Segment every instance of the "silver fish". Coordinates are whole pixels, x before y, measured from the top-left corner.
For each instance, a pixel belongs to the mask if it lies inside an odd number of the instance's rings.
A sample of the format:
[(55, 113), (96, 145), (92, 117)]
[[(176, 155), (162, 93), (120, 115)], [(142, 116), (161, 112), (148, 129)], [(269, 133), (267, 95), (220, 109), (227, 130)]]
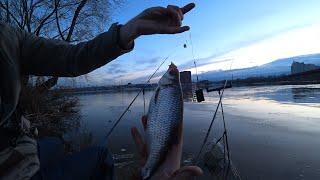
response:
[(149, 179), (156, 170), (164, 159), (169, 149), (173, 143), (177, 143), (178, 138), (177, 129), (180, 124), (183, 120), (183, 101), (182, 94), (179, 71), (175, 65), (172, 62), (167, 71), (158, 82), (158, 86), (153, 96), (150, 101), (148, 113), (148, 119), (146, 129), (146, 141), (149, 154), (145, 165), (142, 169), (142, 175), (143, 179)]

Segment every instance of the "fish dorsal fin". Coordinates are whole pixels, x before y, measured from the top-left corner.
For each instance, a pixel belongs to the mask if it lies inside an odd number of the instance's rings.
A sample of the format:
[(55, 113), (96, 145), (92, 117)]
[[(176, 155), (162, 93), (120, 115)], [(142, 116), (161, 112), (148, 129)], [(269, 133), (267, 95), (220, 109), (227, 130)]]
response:
[(160, 90), (160, 88), (158, 86), (155, 92), (154, 101), (155, 99), (155, 105), (157, 102)]

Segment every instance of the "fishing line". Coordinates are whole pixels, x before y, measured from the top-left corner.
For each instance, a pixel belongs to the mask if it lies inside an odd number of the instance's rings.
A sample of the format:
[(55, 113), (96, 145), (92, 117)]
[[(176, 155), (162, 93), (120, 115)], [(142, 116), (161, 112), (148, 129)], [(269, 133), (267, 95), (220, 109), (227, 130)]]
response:
[[(225, 178), (229, 177), (228, 176), (228, 173), (231, 167), (231, 170), (236, 177), (241, 180), (241, 178), (237, 169), (237, 168), (231, 165), (231, 158), (229, 145), (228, 138), (228, 134), (226, 126), (226, 124), (224, 116), (223, 104), (221, 101), (221, 108), (222, 116), (224, 127), (224, 132), (222, 137), (224, 137), (226, 150), (227, 150), (228, 166), (228, 168), (225, 175), (226, 175)], [(231, 71), (234, 60), (233, 58), (230, 65), (229, 71)], [(232, 76), (232, 81), (233, 79), (233, 73), (231, 74)], [(219, 94), (220, 96), (220, 91)], [(225, 155), (224, 156), (225, 158)]]
[[(207, 142), (208, 137), (210, 133), (213, 123), (216, 117), (217, 112), (219, 108), (219, 106), (221, 107), (222, 119), (223, 121), (224, 131), (221, 137), (217, 140), (215, 144), (219, 143), (222, 139), (224, 143), (225, 144), (224, 151), (224, 158), (226, 157), (225, 154), (226, 150), (227, 152), (228, 164), (226, 173), (223, 174), (223, 179), (226, 179), (228, 176), (229, 169), (231, 168), (231, 170), (236, 177), (241, 180), (239, 173), (235, 167), (231, 165), (231, 158), (229, 146), (227, 129), (225, 121), (223, 106), (222, 101), (224, 91), (228, 82), (228, 81), (226, 78), (221, 94), (219, 90), (219, 101), (214, 115), (208, 130), (202, 145), (196, 159), (196, 164), (200, 163), (199, 162), (200, 156), (204, 147)], [(232, 59), (229, 71), (231, 71), (234, 59)], [(232, 80), (233, 78), (233, 73), (232, 75)]]
[[(200, 157), (201, 154), (205, 145), (206, 145), (208, 138), (212, 128), (212, 126), (215, 120), (219, 107), (220, 105), (221, 107), (222, 101), (222, 100), (225, 88), (226, 88), (228, 81), (226, 78), (222, 91), (221, 89), (221, 93), (219, 93), (219, 97), (218, 106), (217, 104), (216, 109), (213, 117), (206, 134), (204, 140), (202, 144), (199, 152), (197, 156), (196, 157), (196, 164), (198, 164)], [(233, 58), (230, 65), (230, 69), (228, 70), (231, 70), (233, 63), (234, 59)], [(225, 121), (224, 124), (225, 129), (226, 129), (225, 125)], [(224, 118), (223, 116), (223, 120), (224, 122)]]
[[(229, 148), (228, 138), (226, 125), (224, 115), (223, 104), (222, 101), (220, 105), (221, 109), (222, 117), (224, 130), (223, 134), (222, 134), (224, 146), (224, 163), (226, 163), (226, 153), (227, 151), (227, 156), (228, 164), (227, 169), (223, 175), (223, 179), (226, 179), (228, 177), (229, 169), (230, 171), (231, 162)], [(220, 93), (219, 91), (219, 95), (220, 97)]]
[(196, 86), (198, 84), (198, 80), (199, 81), (197, 68), (196, 61), (194, 53), (193, 41), (192, 40), (191, 31), (189, 31), (189, 36), (191, 48), (192, 54), (193, 59), (196, 73), (196, 78), (197, 82), (196, 80)]
[[(228, 140), (225, 135), (227, 134), (227, 132), (225, 120), (223, 108), (223, 104), (221, 101), (220, 108), (221, 106), (221, 111), (223, 123), (224, 131), (222, 135), (223, 139), (223, 142), (225, 146), (224, 147), (224, 156), (225, 157), (226, 157), (226, 153), (227, 151), (227, 156), (229, 162), (230, 160), (229, 151)], [(219, 95), (220, 97), (220, 93), (219, 91)], [(224, 158), (224, 162), (225, 160), (225, 158)]]
[[(222, 116), (223, 124), (224, 128), (224, 132), (223, 134), (225, 142), (225, 145), (227, 152), (228, 161), (230, 162), (230, 158), (229, 147), (228, 140), (227, 131), (225, 119), (223, 107), (223, 103), (221, 102), (220, 104)], [(219, 95), (220, 97), (220, 93), (219, 91)]]
[[(112, 127), (111, 128), (107, 134), (106, 137), (107, 138), (111, 135), (116, 126), (117, 126), (124, 116), (129, 110), (132, 105), (135, 101), (139, 95), (140, 95), (144, 88), (141, 88), (138, 92), (136, 96), (134, 97), (130, 103), (123, 112)], [(154, 72), (149, 78), (146, 83), (147, 85), (151, 80), (161, 67), (168, 59), (171, 56), (175, 53), (176, 49), (173, 52), (167, 56), (157, 68)]]
[(212, 128), (212, 126), (214, 122), (219, 108), (222, 101), (222, 99), (226, 85), (227, 85), (227, 80), (225, 80), (225, 83), (220, 96), (219, 98), (218, 105), (217, 104), (216, 109), (213, 117), (208, 129), (203, 142), (201, 146), (200, 150), (197, 156), (196, 157), (196, 164), (198, 164), (200, 157), (201, 154), (204, 147), (206, 143)]
[[(199, 158), (206, 143), (210, 133), (213, 123), (215, 120), (219, 107), (222, 102), (222, 98), (223, 96), (224, 90), (227, 84), (227, 80), (226, 80), (220, 96), (219, 101), (214, 114), (213, 118), (211, 122), (208, 130), (204, 140), (202, 144), (199, 152), (196, 159), (196, 164), (198, 164)], [(189, 32), (189, 36), (191, 48), (193, 60), (194, 62), (196, 73), (196, 89), (199, 80), (198, 75), (196, 62), (194, 54), (194, 50), (192, 38), (191, 32)]]
[[(206, 143), (212, 128), (212, 126), (215, 120), (219, 107), (220, 106), (222, 105), (222, 99), (224, 91), (228, 81), (226, 78), (223, 89), (221, 95), (219, 92), (219, 101), (214, 114), (213, 118), (211, 122), (208, 130), (204, 140), (202, 144), (199, 152), (197, 156), (196, 157), (196, 164), (198, 164), (199, 158)], [(191, 32), (189, 32), (189, 36), (190, 42), (191, 47), (192, 55), (194, 62), (196, 73), (196, 80), (197, 78), (196, 89), (199, 80), (198, 75), (196, 62), (194, 54), (194, 49), (193, 45)], [(230, 71), (232, 66), (233, 61), (233, 59), (230, 66)], [(224, 117), (223, 118), (224, 120)], [(224, 124), (225, 126), (225, 123)]]

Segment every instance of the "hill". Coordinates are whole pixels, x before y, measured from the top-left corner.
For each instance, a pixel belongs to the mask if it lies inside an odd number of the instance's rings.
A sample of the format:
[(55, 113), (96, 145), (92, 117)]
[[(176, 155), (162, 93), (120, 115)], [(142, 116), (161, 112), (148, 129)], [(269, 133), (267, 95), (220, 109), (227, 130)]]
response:
[(291, 65), (293, 61), (302, 62), (309, 64), (313, 64), (320, 65), (320, 54), (309, 54), (311, 55), (306, 55), (291, 57), (289, 58), (279, 59), (263, 65), (247, 68), (241, 69), (237, 69), (225, 71), (211, 71), (201, 74), (201, 79), (205, 79), (213, 81), (217, 81), (222, 80), (227, 78), (229, 79), (233, 76), (234, 79), (242, 79), (250, 77), (262, 77), (271, 76), (286, 75), (290, 74), (291, 69)]

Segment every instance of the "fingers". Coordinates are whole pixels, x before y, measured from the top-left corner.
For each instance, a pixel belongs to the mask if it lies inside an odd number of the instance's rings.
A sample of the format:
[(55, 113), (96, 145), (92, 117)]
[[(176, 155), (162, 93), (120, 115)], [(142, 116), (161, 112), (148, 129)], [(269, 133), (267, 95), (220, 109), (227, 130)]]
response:
[(181, 26), (182, 23), (180, 15), (178, 14), (176, 10), (174, 10), (171, 8), (172, 9), (168, 9), (168, 13), (169, 13), (172, 19), (171, 23), (172, 21), (172, 24), (170, 25), (175, 26)]
[(190, 11), (195, 7), (195, 4), (194, 3), (190, 3), (185, 6), (181, 8), (182, 13), (185, 14)]
[(180, 168), (180, 169), (173, 173), (173, 174), (170, 179), (177, 180), (182, 180), (193, 179), (195, 177), (203, 175), (203, 171), (199, 167), (195, 166), (187, 166)]
[(178, 14), (181, 20), (183, 20), (183, 13), (181, 9), (182, 8), (180, 8), (177, 6), (172, 5), (168, 5), (167, 7), (168, 9), (172, 9), (176, 11)]
[(142, 163), (144, 163), (147, 157), (147, 153), (146, 146), (142, 138), (142, 137), (136, 127), (132, 127), (134, 128), (131, 128), (131, 133), (134, 140), (134, 142), (137, 148), (138, 148), (138, 152), (142, 158)]
[(160, 32), (162, 34), (175, 34), (184, 32), (189, 30), (191, 28), (188, 26), (184, 26), (182, 27), (163, 27)]
[(138, 131), (136, 127), (132, 127), (134, 128), (131, 128), (131, 133), (134, 140), (136, 146), (138, 147), (139, 151), (140, 152), (142, 148), (143, 145), (144, 147), (144, 143), (142, 137)]
[(181, 8), (177, 7), (179, 6), (169, 5), (167, 7), (168, 13), (169, 13), (173, 20), (173, 24), (174, 26), (165, 27), (163, 28), (161, 33), (166, 34), (172, 34), (181, 33), (189, 30), (190, 28), (187, 26), (179, 27), (182, 25), (182, 21), (184, 17), (184, 14), (188, 12), (195, 7), (195, 3), (191, 3)]
[(183, 18), (183, 14), (181, 10), (178, 6), (168, 5), (167, 8), (170, 14), (173, 17), (175, 24), (173, 25), (177, 26), (181, 26)]
[[(172, 5), (168, 5), (167, 8), (159, 7), (150, 8), (146, 10), (136, 18), (132, 19), (132, 24), (136, 23), (139, 25), (132, 25), (138, 35), (164, 34), (175, 34), (184, 32), (190, 30), (189, 26), (182, 26), (182, 21), (184, 18), (184, 14), (186, 13), (195, 7), (195, 3), (191, 3), (181, 8), (177, 6)], [(141, 22), (139, 21), (137, 20), (141, 20)]]

